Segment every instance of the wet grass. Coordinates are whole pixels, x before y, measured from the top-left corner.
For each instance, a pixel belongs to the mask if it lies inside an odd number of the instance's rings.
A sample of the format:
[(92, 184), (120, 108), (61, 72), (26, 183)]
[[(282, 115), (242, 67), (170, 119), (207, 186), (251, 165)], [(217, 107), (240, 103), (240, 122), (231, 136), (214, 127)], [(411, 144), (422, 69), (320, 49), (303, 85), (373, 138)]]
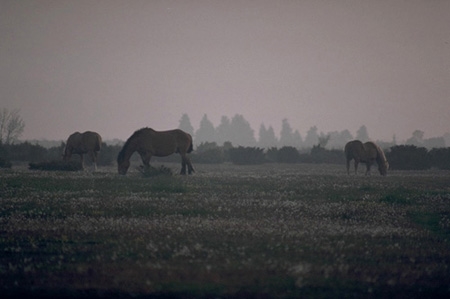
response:
[(331, 165), (267, 165), (257, 166), (199, 165), (194, 176), (164, 175), (143, 175), (140, 171), (130, 172), (126, 177), (117, 175), (113, 169), (97, 173), (15, 170), (0, 171), (0, 291), (8, 296), (97, 297), (137, 297), (141, 296), (197, 298), (231, 298), (404, 297), (415, 298), (450, 294), (450, 188), (448, 184), (449, 173), (442, 171), (410, 172), (393, 172), (387, 177), (346, 176), (344, 168)]

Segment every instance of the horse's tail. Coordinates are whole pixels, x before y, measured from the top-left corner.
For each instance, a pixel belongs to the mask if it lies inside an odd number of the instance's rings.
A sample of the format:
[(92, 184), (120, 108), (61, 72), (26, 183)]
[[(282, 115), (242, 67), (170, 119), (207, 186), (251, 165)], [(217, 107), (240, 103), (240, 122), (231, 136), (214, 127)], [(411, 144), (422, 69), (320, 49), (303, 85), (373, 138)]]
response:
[(102, 139), (100, 135), (98, 133), (96, 137), (95, 151), (100, 151), (102, 146)]
[(193, 150), (193, 143), (191, 139), (190, 144), (190, 145), (187, 151), (187, 153), (191, 153)]

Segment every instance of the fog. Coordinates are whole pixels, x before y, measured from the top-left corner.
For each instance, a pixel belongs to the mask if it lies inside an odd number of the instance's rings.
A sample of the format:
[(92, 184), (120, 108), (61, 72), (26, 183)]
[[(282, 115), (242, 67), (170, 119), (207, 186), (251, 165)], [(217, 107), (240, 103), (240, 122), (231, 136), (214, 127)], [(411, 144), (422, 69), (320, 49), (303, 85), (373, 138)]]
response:
[(409, 139), (415, 130), (421, 130), (426, 138), (441, 136), (450, 131), (449, 103), (450, 87), (450, 1), (395, 0), (389, 1), (153, 1), (9, 1), (1, 0), (0, 8), (0, 108), (19, 109), (25, 123), (22, 139), (62, 140), (75, 131), (95, 130), (105, 139), (126, 139), (137, 129), (148, 126), (158, 130), (178, 128), (182, 114), (187, 114), (195, 130), (199, 129), (202, 118), (206, 115), (216, 128), (224, 115), (231, 120), (237, 114), (248, 120), (257, 140), (261, 123), (267, 128), (271, 127), (279, 139), (284, 118), (303, 139), (314, 125), (320, 133), (348, 130), (354, 137), (364, 124), (371, 139), (391, 141), (394, 135), (398, 141)]

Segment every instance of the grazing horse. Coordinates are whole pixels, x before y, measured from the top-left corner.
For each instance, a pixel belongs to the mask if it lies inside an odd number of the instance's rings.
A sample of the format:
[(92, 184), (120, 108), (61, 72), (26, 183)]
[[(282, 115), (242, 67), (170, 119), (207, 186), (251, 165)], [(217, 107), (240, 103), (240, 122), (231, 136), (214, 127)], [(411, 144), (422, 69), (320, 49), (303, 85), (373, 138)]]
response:
[(83, 155), (87, 153), (89, 154), (93, 162), (94, 166), (94, 170), (97, 170), (97, 158), (98, 152), (101, 148), (102, 140), (101, 136), (95, 132), (87, 131), (83, 133), (76, 132), (72, 134), (68, 138), (64, 151), (63, 158), (64, 161), (68, 161), (71, 157), (72, 154), (76, 154), (80, 155), (81, 159), (82, 167), (84, 170), (84, 160)]
[(150, 128), (143, 128), (134, 132), (125, 143), (117, 158), (118, 168), (119, 174), (125, 175), (130, 165), (130, 158), (134, 152), (138, 152), (145, 167), (149, 167), (150, 160), (152, 156), (161, 157), (167, 156), (176, 153), (180, 153), (182, 160), (181, 175), (186, 174), (186, 164), (188, 167), (188, 173), (190, 174), (195, 171), (187, 154), (193, 150), (192, 138), (190, 134), (178, 129), (166, 131), (156, 131)]
[(388, 162), (382, 149), (377, 145), (373, 142), (367, 142), (363, 144), (360, 140), (349, 141), (345, 146), (345, 152), (347, 169), (347, 173), (350, 174), (350, 162), (353, 158), (354, 160), (355, 173), (356, 175), (359, 162), (365, 163), (367, 168), (366, 175), (370, 174), (370, 168), (372, 164), (376, 161), (378, 165), (378, 169), (381, 175), (385, 176), (389, 167)]

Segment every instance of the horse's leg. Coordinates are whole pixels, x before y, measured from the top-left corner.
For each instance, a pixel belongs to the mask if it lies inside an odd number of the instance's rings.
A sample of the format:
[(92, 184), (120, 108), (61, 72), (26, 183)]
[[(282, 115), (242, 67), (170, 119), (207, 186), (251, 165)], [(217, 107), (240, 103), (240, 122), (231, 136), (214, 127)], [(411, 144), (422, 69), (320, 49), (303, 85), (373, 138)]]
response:
[(186, 175), (186, 167), (187, 161), (186, 161), (187, 159), (186, 154), (180, 154), (182, 159), (181, 158), (182, 162), (182, 167), (180, 173), (182, 175)]
[(196, 172), (195, 171), (193, 167), (189, 157), (186, 154), (184, 157), (184, 163), (187, 164), (188, 168), (188, 174), (192, 174), (192, 172)]
[(187, 174), (186, 173), (186, 164), (188, 168), (188, 174), (192, 174), (192, 172), (196, 172), (195, 171), (193, 167), (189, 157), (188, 157), (186, 153), (182, 154), (180, 154), (182, 158), (182, 166), (180, 174), (183, 175)]
[(84, 163), (84, 155), (82, 154), (80, 154), (81, 164), (82, 170), (85, 170)]
[(359, 161), (355, 159), (354, 163), (355, 175), (357, 175), (357, 172)]
[(367, 162), (366, 165), (366, 171), (365, 175), (370, 175), (371, 162)]
[(98, 152), (95, 152), (94, 150), (93, 155), (94, 159), (93, 157), (94, 166), (94, 171), (97, 171), (97, 166)]
[(97, 152), (93, 151), (89, 153), (92, 161), (94, 165), (94, 171), (97, 171)]
[(144, 166), (144, 170), (145, 168), (146, 170), (150, 168), (150, 161), (152, 156), (151, 153), (146, 152), (144, 153), (140, 153), (141, 157)]
[(350, 166), (350, 161), (348, 158), (346, 161), (347, 172), (349, 176), (350, 174), (350, 170), (349, 172)]
[(193, 167), (189, 157), (186, 157), (186, 161), (188, 166), (188, 173), (191, 174), (193, 173), (191, 172), (195, 172), (195, 169)]

